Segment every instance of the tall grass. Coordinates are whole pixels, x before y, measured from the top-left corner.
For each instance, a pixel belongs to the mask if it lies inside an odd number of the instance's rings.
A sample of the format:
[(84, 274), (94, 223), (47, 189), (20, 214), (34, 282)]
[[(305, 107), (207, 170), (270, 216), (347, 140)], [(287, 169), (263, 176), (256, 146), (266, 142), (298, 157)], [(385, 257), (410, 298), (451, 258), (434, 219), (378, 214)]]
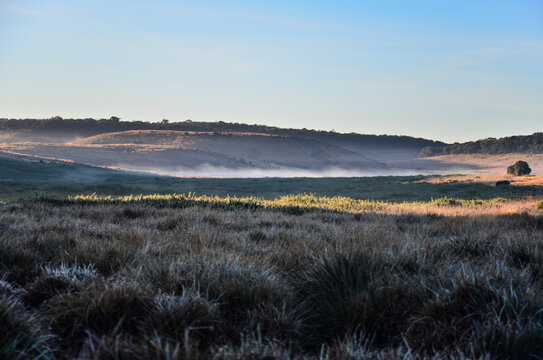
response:
[(200, 197), (192, 195), (105, 197), (91, 196), (62, 199), (45, 199), (0, 205), (0, 299), (0, 358), (85, 359), (368, 359), (428, 358), (535, 359), (543, 357), (543, 214), (533, 206), (538, 200), (471, 202), (437, 200), (432, 202), (395, 204), (301, 195), (277, 199)]
[[(229, 210), (234, 209), (262, 209), (279, 210), (283, 212), (294, 214), (301, 214), (305, 212), (322, 210), (327, 211), (355, 213), (365, 213), (370, 212), (391, 213), (421, 211), (437, 211), (443, 213), (445, 209), (472, 208), (483, 208), (492, 209), (503, 208), (508, 205), (523, 206), (525, 211), (534, 211), (530, 204), (536, 204), (537, 200), (532, 198), (528, 199), (515, 200), (498, 197), (484, 200), (478, 199), (455, 199), (446, 197), (434, 199), (429, 201), (393, 202), (354, 199), (347, 197), (336, 196), (332, 197), (320, 197), (313, 194), (302, 194), (282, 196), (271, 200), (258, 197), (223, 197), (202, 195), (198, 196), (193, 193), (186, 194), (164, 194), (115, 196), (83, 195), (69, 196), (65, 198), (43, 197), (36, 197), (31, 201), (48, 203), (55, 205), (114, 205), (119, 204), (149, 206), (164, 208), (184, 208), (198, 205), (212, 208)], [(534, 208), (539, 209), (538, 204)]]

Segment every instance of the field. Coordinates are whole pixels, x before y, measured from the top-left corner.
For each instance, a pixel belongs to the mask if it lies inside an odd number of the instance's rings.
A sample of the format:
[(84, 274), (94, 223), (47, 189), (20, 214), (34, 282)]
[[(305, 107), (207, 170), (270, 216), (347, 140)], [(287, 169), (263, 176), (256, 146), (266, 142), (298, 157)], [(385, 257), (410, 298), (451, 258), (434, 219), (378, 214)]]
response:
[(65, 162), (4, 159), (0, 162), (0, 334), (0, 359), (416, 359), (431, 358), (480, 359), (535, 359), (543, 357), (543, 189), (532, 176), (510, 186), (495, 186), (480, 175), (343, 178), (285, 178), (239, 179), (176, 178), (112, 170)]
[(495, 155), (489, 154), (458, 154), (437, 156), (422, 158), (431, 161), (440, 162), (444, 166), (448, 164), (460, 167), (460, 168), (471, 167), (474, 173), (481, 174), (500, 174), (505, 175), (505, 169), (519, 160), (526, 161), (532, 169), (532, 172), (536, 174), (543, 174), (543, 154), (511, 153), (506, 154)]
[(163, 196), (108, 198), (89, 196), (60, 199), (40, 198), (0, 205), (0, 252), (2, 281), (0, 285), (0, 350), (4, 358), (83, 359), (328, 359), (471, 358), (523, 359), (543, 357), (543, 217), (534, 200), (443, 201), (390, 204), (366, 201), (357, 209), (346, 199), (325, 199), (308, 196), (266, 202), (244, 199)]
[[(456, 177), (446, 176), (389, 176), (367, 177), (313, 178), (180, 178), (141, 173), (118, 171), (73, 163), (37, 160), (33, 162), (0, 157), (0, 201), (13, 201), (43, 195), (62, 197), (69, 195), (87, 194), (110, 195), (190, 193), (198, 195), (209, 195), (246, 197), (251, 196), (273, 199), (285, 195), (305, 193), (331, 197), (338, 196), (360, 199), (395, 202), (412, 201), (429, 201), (433, 199), (445, 197), (463, 199), (520, 198), (530, 196), (543, 197), (543, 187), (535, 180), (525, 186), (494, 187), (492, 182), (460, 181)], [(518, 177), (515, 181), (528, 181), (519, 179), (541, 179), (541, 176)], [(496, 179), (507, 179), (507, 175)]]

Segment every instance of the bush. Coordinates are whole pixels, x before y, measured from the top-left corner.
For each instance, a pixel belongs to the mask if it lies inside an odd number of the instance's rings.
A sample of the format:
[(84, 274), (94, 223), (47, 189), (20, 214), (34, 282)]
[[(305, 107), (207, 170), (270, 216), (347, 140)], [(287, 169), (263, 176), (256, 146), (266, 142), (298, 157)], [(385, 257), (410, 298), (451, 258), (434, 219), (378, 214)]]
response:
[(517, 161), (516, 163), (512, 165), (507, 168), (507, 173), (511, 175), (518, 176), (528, 175), (531, 173), (531, 169), (528, 165), (527, 162), (521, 161)]
[(497, 181), (495, 185), (498, 186), (506, 186), (510, 185), (510, 182), (506, 180), (499, 180), (501, 181)]
[(543, 210), (543, 201), (541, 201), (536, 204), (536, 209), (541, 210)]

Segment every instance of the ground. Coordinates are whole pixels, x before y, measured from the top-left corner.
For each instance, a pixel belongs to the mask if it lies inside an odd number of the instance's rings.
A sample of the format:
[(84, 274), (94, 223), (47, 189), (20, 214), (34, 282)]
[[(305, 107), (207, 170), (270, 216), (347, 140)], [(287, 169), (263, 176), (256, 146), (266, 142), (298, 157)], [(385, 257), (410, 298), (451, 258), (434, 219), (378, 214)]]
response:
[(0, 166), (0, 359), (422, 359), (426, 358), (527, 359), (543, 357), (543, 189), (534, 180), (537, 176), (512, 179), (513, 186), (493, 186), (494, 175), (422, 176), (351, 178), (215, 179), (160, 177), (55, 161), (1, 158)]
[[(74, 359), (362, 359), (463, 358), (525, 359), (543, 357), (543, 210), (536, 209), (536, 200), (436, 201), (428, 203), (386, 204), (371, 202), (357, 208), (345, 200), (303, 197), (277, 203), (252, 203), (248, 200), (212, 198), (102, 198), (96, 196), (65, 199), (40, 198), (0, 205), (0, 331), (0, 352), (4, 358)], [(321, 211), (325, 207), (336, 207), (336, 211)]]

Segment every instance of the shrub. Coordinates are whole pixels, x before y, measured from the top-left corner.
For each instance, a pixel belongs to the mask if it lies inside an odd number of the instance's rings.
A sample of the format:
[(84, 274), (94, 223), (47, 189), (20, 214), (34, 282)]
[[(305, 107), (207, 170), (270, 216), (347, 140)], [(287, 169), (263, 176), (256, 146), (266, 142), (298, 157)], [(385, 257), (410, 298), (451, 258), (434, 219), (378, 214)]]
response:
[(495, 183), (496, 186), (506, 186), (510, 185), (510, 181), (504, 180), (500, 180)]
[(516, 163), (512, 165), (507, 168), (507, 173), (511, 175), (518, 176), (529, 175), (532, 171), (527, 162), (521, 161), (517, 161)]
[(543, 210), (543, 201), (539, 201), (541, 202), (536, 203), (536, 209), (541, 210)]

